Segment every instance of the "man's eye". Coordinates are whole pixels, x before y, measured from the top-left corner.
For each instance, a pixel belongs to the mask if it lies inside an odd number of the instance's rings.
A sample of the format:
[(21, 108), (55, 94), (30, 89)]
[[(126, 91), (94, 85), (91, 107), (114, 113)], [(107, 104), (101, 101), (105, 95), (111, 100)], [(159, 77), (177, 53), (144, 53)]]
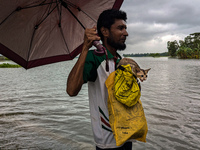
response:
[(126, 27), (123, 26), (119, 26), (119, 30), (122, 30)]

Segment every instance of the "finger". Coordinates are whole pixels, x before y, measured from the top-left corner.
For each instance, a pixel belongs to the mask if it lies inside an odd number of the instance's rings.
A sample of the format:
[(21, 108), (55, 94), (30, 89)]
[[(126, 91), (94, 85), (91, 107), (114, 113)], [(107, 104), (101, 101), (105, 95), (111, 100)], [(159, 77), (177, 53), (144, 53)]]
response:
[(86, 28), (85, 32), (88, 33), (94, 34), (97, 33), (96, 29), (94, 28)]
[(86, 36), (89, 37), (98, 37), (97, 32), (93, 30), (87, 30), (85, 33)]
[(91, 41), (96, 40), (100, 40), (100, 38), (97, 33), (96, 28), (96, 26), (92, 27), (94, 28), (86, 28), (85, 33), (85, 34), (88, 39), (89, 40), (93, 40)]
[(92, 28), (96, 30), (98, 28), (96, 26), (92, 26), (94, 27)]

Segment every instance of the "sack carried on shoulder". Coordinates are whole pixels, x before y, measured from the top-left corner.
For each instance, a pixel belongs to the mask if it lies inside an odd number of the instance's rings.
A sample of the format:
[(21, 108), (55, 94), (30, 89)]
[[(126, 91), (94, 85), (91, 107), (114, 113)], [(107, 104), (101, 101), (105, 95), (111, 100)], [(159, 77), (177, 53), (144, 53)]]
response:
[[(129, 97), (129, 99), (134, 105), (130, 107), (117, 100), (116, 101), (115, 82), (115, 76), (118, 69), (115, 72), (111, 73), (105, 83), (108, 90), (108, 104), (109, 118), (109, 122), (113, 132), (116, 141), (116, 145), (119, 146), (126, 142), (126, 141), (130, 139), (134, 139), (139, 141), (146, 142), (146, 135), (148, 130), (147, 123), (142, 105), (142, 104), (139, 98), (140, 98), (140, 91), (135, 78), (133, 77), (132, 83), (127, 83), (132, 85), (137, 88), (131, 88), (130, 86), (131, 92), (130, 91), (128, 95), (125, 96)], [(126, 70), (123, 71), (128, 71), (130, 66), (126, 66), (129, 68), (127, 69), (125, 65)], [(127, 90), (127, 88), (123, 85), (125, 90)], [(127, 73), (123, 73), (124, 76)], [(123, 94), (122, 95), (119, 97), (123, 97)], [(125, 94), (126, 93), (127, 94), (128, 93), (124, 91)], [(132, 103), (128, 102), (126, 102), (130, 104)], [(123, 92), (122, 90), (121, 92), (122, 94)], [(132, 96), (127, 96), (130, 95)]]

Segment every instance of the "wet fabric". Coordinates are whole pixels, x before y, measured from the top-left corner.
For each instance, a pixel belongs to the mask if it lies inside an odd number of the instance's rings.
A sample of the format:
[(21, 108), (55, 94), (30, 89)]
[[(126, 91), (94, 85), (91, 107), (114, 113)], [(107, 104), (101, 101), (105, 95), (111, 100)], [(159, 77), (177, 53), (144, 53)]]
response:
[[(116, 71), (115, 71), (110, 74), (105, 83), (108, 90), (108, 101), (109, 121), (110, 125), (114, 135), (116, 141), (116, 145), (119, 146), (126, 142), (127, 141), (134, 139), (139, 141), (146, 142), (146, 135), (148, 130), (147, 123), (142, 105), (141, 100), (137, 100), (136, 104), (130, 107), (116, 100), (114, 92), (115, 86), (115, 79)], [(136, 81), (134, 80), (134, 82), (138, 82)], [(132, 97), (135, 98), (135, 96)]]

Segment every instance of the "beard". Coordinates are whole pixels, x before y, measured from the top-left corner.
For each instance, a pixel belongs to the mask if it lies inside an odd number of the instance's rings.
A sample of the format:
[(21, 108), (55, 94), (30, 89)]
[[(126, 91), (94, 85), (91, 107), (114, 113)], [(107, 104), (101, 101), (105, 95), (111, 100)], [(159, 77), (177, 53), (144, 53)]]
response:
[(119, 51), (125, 50), (126, 46), (126, 44), (124, 43), (119, 43), (118, 41), (118, 43), (113, 40), (112, 36), (108, 38), (107, 39), (107, 43), (111, 46), (117, 50), (121, 50)]

